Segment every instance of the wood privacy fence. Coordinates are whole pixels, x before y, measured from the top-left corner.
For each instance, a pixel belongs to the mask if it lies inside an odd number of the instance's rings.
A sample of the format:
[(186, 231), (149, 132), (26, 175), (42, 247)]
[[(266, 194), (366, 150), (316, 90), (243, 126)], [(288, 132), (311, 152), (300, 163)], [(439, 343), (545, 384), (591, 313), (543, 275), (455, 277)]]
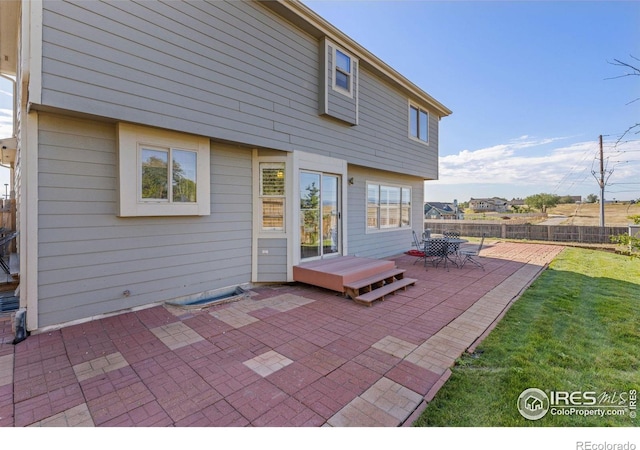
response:
[(461, 236), (480, 237), (484, 235), (491, 238), (515, 239), (564, 242), (611, 244), (611, 236), (629, 233), (629, 227), (610, 227), (561, 225), (508, 224), (504, 223), (475, 222), (454, 220), (424, 220), (424, 230), (429, 229), (433, 233), (442, 233), (446, 230), (458, 231)]

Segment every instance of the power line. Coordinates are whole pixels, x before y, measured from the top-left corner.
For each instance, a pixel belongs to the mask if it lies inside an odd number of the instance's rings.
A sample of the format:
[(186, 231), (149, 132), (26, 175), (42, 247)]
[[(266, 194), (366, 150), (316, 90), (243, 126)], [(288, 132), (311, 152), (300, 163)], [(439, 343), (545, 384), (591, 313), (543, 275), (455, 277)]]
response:
[[(568, 173), (557, 183), (556, 187), (552, 190), (552, 194), (557, 193), (558, 191), (570, 176), (572, 176), (574, 170), (582, 166), (582, 170), (577, 176), (581, 175), (587, 168), (582, 164), (586, 160), (592, 149), (587, 149), (584, 153), (582, 159), (570, 169)], [(575, 180), (574, 182), (566, 189), (569, 189), (575, 184)]]

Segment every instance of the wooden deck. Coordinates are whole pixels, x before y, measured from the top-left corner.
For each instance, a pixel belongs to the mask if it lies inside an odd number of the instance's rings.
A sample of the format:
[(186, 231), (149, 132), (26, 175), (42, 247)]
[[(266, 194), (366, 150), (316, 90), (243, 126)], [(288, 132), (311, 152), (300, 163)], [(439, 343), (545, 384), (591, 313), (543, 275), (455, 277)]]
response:
[(344, 294), (359, 303), (370, 305), (376, 300), (383, 300), (384, 296), (414, 284), (416, 280), (410, 279), (403, 279), (404, 270), (397, 269), (395, 262), (391, 261), (356, 257), (352, 256), (343, 256), (309, 262), (293, 267), (293, 276), (295, 281), (332, 290)]
[(294, 280), (303, 283), (321, 287), (335, 291), (345, 293), (344, 286), (353, 282), (376, 275), (378, 273), (387, 271), (396, 268), (395, 262), (375, 259), (371, 259), (352, 256), (342, 256), (308, 262), (293, 267), (293, 276)]

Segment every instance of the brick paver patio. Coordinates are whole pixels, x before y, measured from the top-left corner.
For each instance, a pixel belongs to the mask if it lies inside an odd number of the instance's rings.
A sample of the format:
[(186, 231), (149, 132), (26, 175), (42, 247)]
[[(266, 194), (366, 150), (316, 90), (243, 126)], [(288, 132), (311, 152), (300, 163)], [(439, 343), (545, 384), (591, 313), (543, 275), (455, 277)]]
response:
[(182, 309), (171, 306), (158, 306), (33, 335), (14, 346), (10, 315), (0, 316), (0, 427), (172, 426), (197, 427), (278, 426), (390, 427), (410, 425), (447, 379), (455, 360), (487, 334), (513, 301), (563, 248), (553, 245), (489, 242), (482, 253), (486, 271), (467, 265), (463, 269), (425, 268), (406, 255), (393, 258), (409, 277), (418, 279), (415, 285), (367, 308), (330, 291), (301, 284), (258, 287), (239, 301), (198, 309)]

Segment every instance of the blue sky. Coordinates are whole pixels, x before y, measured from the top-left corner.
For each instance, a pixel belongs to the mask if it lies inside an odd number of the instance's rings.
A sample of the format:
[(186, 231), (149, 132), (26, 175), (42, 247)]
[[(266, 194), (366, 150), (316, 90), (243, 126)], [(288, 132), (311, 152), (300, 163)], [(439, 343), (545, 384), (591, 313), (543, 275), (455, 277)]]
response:
[[(633, 124), (640, 122), (640, 101), (628, 104), (640, 96), (640, 76), (615, 78), (626, 73), (624, 69), (611, 64), (616, 58), (640, 66), (630, 55), (640, 58), (640, 2), (598, 1), (454, 1), (396, 0), (392, 1), (327, 0), (304, 2), (323, 17), (452, 110), (453, 114), (440, 122), (440, 180), (426, 183), (425, 201), (466, 201), (470, 198), (498, 196), (509, 199), (543, 192), (565, 195), (600, 194), (592, 170), (598, 171), (598, 135), (604, 135), (606, 167), (613, 170), (608, 179), (605, 199), (640, 199), (640, 134), (629, 134), (623, 143), (614, 145), (619, 136)], [(11, 84), (0, 78), (0, 136), (10, 137)], [(8, 170), (0, 168), (0, 186), (8, 182)]]
[(599, 188), (591, 170), (599, 171), (598, 135), (604, 135), (604, 156), (610, 171), (605, 196), (606, 200), (640, 198), (640, 134), (626, 136), (636, 141), (614, 145), (623, 132), (640, 120), (640, 101), (627, 104), (640, 96), (640, 76), (609, 79), (628, 73), (611, 63), (618, 59), (640, 66), (630, 55), (640, 58), (640, 2), (526, 1), (436, 1), (398, 0), (392, 1), (327, 0), (303, 2), (320, 15), (452, 110), (453, 114), (440, 121), (440, 180), (426, 183), (425, 199), (435, 201), (466, 201), (470, 198), (498, 196), (510, 199), (544, 192), (562, 195), (599, 195)]

